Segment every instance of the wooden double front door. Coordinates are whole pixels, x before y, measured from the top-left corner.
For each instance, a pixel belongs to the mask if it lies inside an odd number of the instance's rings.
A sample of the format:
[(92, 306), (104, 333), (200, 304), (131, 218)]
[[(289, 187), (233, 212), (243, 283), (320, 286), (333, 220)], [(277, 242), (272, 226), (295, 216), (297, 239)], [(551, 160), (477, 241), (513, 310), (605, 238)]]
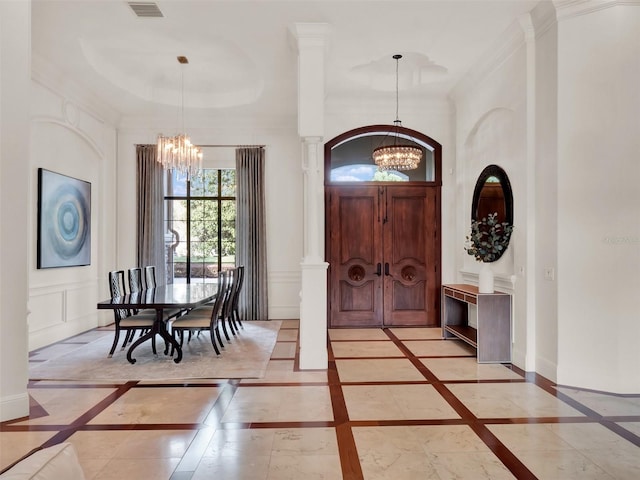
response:
[(329, 263), (329, 327), (439, 326), (440, 257), (439, 214), (439, 189), (434, 187), (396, 185), (364, 186), (327, 186), (327, 259)]

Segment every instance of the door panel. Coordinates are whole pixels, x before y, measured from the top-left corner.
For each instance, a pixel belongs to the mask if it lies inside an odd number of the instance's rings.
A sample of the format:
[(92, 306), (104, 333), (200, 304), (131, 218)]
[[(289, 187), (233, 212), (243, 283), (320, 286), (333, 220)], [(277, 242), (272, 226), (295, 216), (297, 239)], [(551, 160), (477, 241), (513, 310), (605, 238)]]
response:
[(380, 195), (378, 187), (341, 187), (339, 193), (329, 191), (329, 220), (330, 284), (329, 294), (330, 302), (330, 327), (348, 326), (381, 326), (383, 313), (382, 306), (382, 277), (378, 265), (381, 261), (381, 243), (379, 199)]
[(389, 275), (385, 275), (384, 296), (384, 325), (410, 325), (435, 326), (439, 323), (432, 312), (433, 301), (430, 297), (431, 291), (428, 285), (435, 280), (434, 256), (435, 248), (436, 209), (435, 194), (431, 188), (394, 186), (386, 189), (386, 223), (383, 232), (384, 259), (389, 263)]
[(436, 239), (439, 219), (436, 189), (422, 186), (354, 186), (328, 187), (328, 242), (330, 318), (328, 323), (332, 327), (355, 326), (379, 327), (384, 326), (439, 326), (438, 304), (439, 278), (438, 272), (439, 243)]

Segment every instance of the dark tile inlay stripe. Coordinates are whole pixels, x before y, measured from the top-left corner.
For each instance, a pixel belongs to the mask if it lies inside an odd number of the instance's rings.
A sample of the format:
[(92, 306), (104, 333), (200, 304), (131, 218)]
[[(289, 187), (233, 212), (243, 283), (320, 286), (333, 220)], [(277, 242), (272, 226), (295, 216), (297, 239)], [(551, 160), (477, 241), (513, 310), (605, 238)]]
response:
[(558, 390), (556, 384), (537, 374), (533, 373), (527, 373), (527, 378), (538, 386), (575, 409), (587, 416), (591, 419), (597, 421), (606, 428), (627, 440), (640, 448), (640, 437), (626, 429), (595, 411), (589, 408), (565, 393)]
[(537, 478), (482, 422), (478, 421), (477, 417), (410, 351), (388, 328), (382, 329), (400, 349), (404, 352), (406, 356), (412, 363), (433, 385), (436, 390), (462, 418), (476, 434), (489, 448), (496, 456), (511, 472), (517, 479), (535, 479)]
[[(2, 431), (59, 431), (39, 447), (32, 450), (4, 469), (0, 473), (1, 474), (15, 465), (30, 455), (39, 450), (61, 443), (65, 441), (88, 422), (132, 388), (136, 382), (127, 382), (92, 408), (69, 425), (58, 426), (52, 425), (28, 425), (16, 426), (5, 428), (1, 428)], [(4, 427), (5, 423), (1, 424)]]
[(360, 480), (364, 479), (355, 442), (349, 419), (348, 412), (339, 377), (339, 376), (330, 342), (328, 348), (328, 373), (329, 386), (336, 431), (336, 436), (343, 478), (345, 480)]

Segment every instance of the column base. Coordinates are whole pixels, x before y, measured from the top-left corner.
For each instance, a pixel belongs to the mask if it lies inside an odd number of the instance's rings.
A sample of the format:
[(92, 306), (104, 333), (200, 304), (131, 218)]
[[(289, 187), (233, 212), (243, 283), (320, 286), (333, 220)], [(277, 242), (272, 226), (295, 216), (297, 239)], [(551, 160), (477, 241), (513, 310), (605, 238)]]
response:
[(300, 342), (299, 365), (300, 369), (327, 369), (328, 365), (327, 338), (327, 273), (328, 263), (306, 259), (301, 263), (302, 279), (300, 314)]

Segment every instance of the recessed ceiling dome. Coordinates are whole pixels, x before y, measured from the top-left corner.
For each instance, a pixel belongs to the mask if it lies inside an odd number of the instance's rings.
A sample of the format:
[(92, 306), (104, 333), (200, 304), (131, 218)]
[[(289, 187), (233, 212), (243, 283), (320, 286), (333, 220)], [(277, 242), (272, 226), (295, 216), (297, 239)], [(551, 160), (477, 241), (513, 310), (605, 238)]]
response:
[[(231, 41), (220, 38), (211, 38), (204, 44), (195, 40), (168, 38), (147, 32), (116, 38), (83, 38), (79, 40), (84, 56), (94, 70), (117, 87), (144, 100), (165, 105), (180, 106), (182, 102), (181, 91), (181, 80), (184, 72), (184, 106), (194, 108), (220, 108), (251, 104), (259, 98), (263, 90), (263, 78), (254, 62)], [(189, 65), (181, 66), (175, 61), (178, 55), (188, 55)]]

